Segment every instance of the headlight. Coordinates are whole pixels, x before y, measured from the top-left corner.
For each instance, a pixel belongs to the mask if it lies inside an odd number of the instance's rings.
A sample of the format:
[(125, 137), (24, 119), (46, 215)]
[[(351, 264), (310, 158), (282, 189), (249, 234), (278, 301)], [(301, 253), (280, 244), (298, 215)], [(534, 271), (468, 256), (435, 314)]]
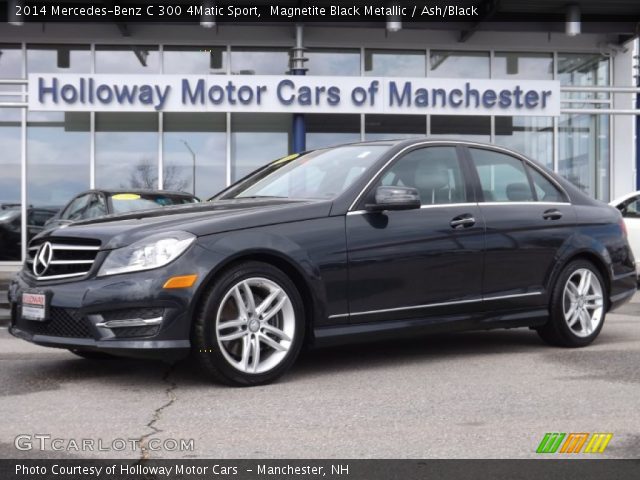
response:
[(196, 237), (188, 232), (177, 231), (154, 235), (122, 248), (114, 250), (109, 254), (98, 272), (98, 276), (104, 276), (130, 272), (154, 269), (168, 264), (184, 253), (187, 248), (195, 241)]

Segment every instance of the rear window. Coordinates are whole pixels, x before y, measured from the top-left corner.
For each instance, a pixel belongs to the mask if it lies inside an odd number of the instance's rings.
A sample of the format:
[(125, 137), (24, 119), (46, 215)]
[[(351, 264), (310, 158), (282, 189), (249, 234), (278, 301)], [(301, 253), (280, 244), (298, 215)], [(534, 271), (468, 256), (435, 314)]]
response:
[(124, 213), (141, 210), (154, 209), (167, 206), (197, 203), (197, 199), (193, 197), (165, 194), (149, 194), (127, 193), (118, 193), (110, 196), (113, 213)]

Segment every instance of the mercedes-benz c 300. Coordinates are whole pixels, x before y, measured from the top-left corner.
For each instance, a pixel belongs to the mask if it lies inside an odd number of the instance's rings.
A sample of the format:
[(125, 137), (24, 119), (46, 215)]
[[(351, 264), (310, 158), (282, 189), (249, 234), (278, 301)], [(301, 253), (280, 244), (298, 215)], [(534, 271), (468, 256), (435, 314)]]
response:
[(317, 150), (276, 160), (244, 178), (205, 203), (111, 216), (43, 233), (30, 242), (28, 260), (10, 287), (11, 334), (40, 345), (69, 349), (80, 356), (121, 355), (178, 358), (191, 352), (215, 379), (233, 385), (258, 385), (277, 379), (291, 367), (304, 344), (323, 345), (367, 339), (380, 339), (438, 331), (523, 327), (534, 328), (546, 343), (567, 347), (587, 346), (600, 334), (607, 313), (630, 299), (636, 290), (635, 264), (619, 211), (587, 196), (567, 181), (517, 153), (502, 148), (470, 142), (423, 140), (366, 142)]

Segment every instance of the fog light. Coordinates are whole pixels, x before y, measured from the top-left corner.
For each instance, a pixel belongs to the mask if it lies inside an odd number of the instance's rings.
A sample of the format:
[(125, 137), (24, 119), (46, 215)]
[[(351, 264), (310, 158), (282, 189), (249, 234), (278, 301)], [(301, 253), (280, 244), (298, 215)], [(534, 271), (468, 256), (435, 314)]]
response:
[(165, 289), (172, 289), (189, 288), (193, 286), (198, 278), (194, 273), (193, 275), (188, 275), (172, 277), (168, 279), (165, 283), (163, 287)]

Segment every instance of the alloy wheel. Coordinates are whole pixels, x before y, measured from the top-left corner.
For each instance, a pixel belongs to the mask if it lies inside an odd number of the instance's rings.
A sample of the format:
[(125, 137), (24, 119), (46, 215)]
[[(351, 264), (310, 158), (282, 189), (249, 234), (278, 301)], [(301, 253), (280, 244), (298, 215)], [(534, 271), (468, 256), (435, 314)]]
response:
[(295, 313), (291, 300), (283, 288), (274, 281), (260, 277), (253, 277), (239, 281), (231, 286), (225, 294), (220, 304), (216, 318), (216, 326), (217, 342), (221, 352), (229, 364), (243, 373), (258, 374), (267, 372), (278, 366), (285, 358), (292, 345), (295, 332)]
[(580, 268), (571, 274), (565, 285), (563, 296), (563, 307), (564, 319), (572, 333), (579, 337), (587, 337), (593, 333), (598, 327), (602, 319), (604, 311), (604, 301), (602, 285), (597, 275), (587, 268)]

